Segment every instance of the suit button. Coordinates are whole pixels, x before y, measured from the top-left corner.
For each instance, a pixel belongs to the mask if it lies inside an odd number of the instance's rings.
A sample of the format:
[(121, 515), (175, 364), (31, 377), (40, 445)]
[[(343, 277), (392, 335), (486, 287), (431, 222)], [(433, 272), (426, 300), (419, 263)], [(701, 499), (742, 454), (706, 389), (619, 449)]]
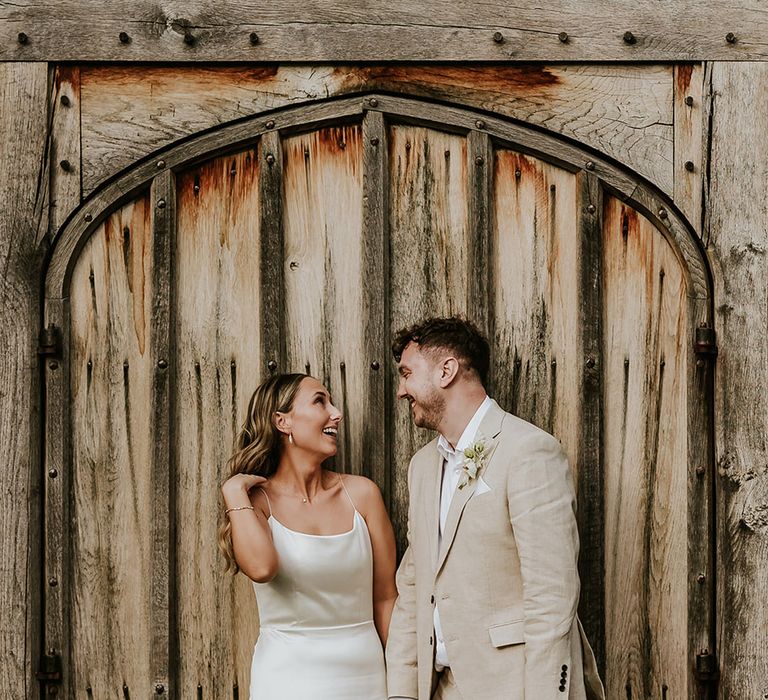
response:
[(431, 635), (429, 638), (429, 645), (432, 646), (433, 644), (433, 638)]
[(430, 600), (430, 602), (433, 606), (435, 602), (435, 598), (434, 595), (431, 595)]
[(559, 687), (559, 691), (562, 692), (564, 692), (566, 688), (566, 686), (562, 684)]
[(568, 666), (565, 664), (563, 664), (561, 669), (562, 671), (566, 671), (568, 670)]

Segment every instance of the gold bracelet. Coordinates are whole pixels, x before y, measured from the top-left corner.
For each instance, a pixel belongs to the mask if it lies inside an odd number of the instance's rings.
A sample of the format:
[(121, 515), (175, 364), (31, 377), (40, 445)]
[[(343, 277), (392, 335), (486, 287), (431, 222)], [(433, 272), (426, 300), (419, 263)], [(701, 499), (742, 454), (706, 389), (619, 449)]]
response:
[(233, 507), (225, 510), (225, 515), (230, 513), (232, 511), (243, 510), (247, 509), (254, 510), (253, 506), (244, 506), (240, 507)]

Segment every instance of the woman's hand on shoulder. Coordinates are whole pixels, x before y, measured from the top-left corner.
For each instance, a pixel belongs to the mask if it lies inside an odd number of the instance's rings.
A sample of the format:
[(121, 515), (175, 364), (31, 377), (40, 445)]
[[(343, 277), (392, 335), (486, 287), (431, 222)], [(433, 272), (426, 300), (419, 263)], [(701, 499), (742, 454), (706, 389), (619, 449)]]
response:
[(250, 490), (267, 482), (266, 478), (258, 475), (242, 473), (237, 473), (225, 481), (221, 488), (222, 492), (226, 500), (230, 497), (243, 493), (248, 494)]

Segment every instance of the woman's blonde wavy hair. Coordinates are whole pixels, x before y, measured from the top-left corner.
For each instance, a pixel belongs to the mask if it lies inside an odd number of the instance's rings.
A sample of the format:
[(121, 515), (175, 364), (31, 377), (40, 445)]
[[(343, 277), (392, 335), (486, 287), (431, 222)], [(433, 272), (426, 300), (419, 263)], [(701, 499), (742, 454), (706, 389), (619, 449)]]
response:
[[(296, 373), (273, 375), (257, 387), (249, 402), (246, 418), (242, 428), (236, 437), (234, 452), (227, 462), (227, 475), (224, 481), (239, 473), (258, 475), (269, 479), (276, 472), (281, 455), (282, 435), (272, 420), (276, 412), (287, 412), (291, 410), (301, 382), (309, 375)], [(231, 523), (226, 516), (218, 531), (218, 544), (226, 561), (225, 572), (231, 570), (234, 575), (240, 570), (234, 556), (231, 534)]]

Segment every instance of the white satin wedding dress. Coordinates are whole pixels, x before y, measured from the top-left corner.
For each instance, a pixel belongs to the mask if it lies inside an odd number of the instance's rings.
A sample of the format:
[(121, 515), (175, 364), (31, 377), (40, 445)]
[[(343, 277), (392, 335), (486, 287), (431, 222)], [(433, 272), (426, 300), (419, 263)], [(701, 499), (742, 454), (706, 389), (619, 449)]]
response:
[(251, 669), (250, 700), (387, 700), (383, 649), (373, 621), (372, 591), (373, 575), (372, 550), (366, 522), (349, 498), (354, 511), (352, 530), (336, 535), (312, 535), (291, 530), (274, 518), (270, 504), (269, 524), (280, 563), (278, 574), (268, 583), (254, 583), (260, 619), (260, 634), (254, 650)]

